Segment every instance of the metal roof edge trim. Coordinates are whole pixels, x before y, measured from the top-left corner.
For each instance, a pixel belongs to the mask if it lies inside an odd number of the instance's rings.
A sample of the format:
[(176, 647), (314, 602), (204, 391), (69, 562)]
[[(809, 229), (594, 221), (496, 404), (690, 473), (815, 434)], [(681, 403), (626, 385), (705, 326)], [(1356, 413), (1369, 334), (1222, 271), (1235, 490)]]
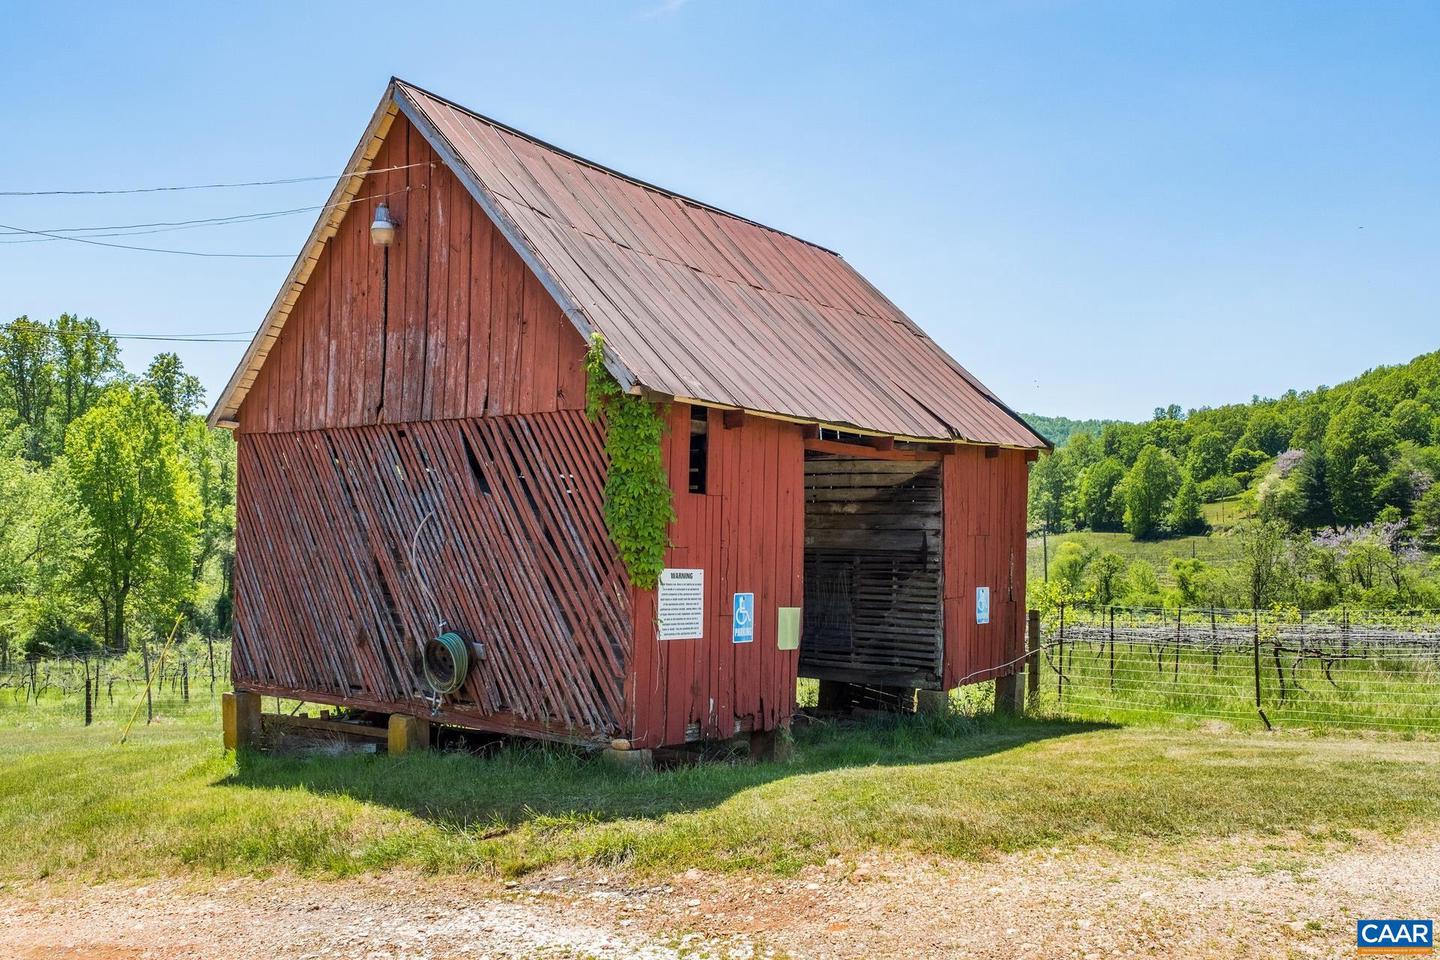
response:
[(1053, 446), (1040, 434), (1029, 428), (1045, 445), (1024, 445), (959, 437), (933, 437), (892, 433), (847, 423), (840, 423), (727, 404), (720, 402), (647, 390), (647, 394), (667, 402), (682, 403), (721, 410), (739, 411), (755, 417), (800, 425), (811, 425), (864, 436), (889, 437), (899, 441), (964, 446), (994, 447), (1019, 450), (1053, 450)]

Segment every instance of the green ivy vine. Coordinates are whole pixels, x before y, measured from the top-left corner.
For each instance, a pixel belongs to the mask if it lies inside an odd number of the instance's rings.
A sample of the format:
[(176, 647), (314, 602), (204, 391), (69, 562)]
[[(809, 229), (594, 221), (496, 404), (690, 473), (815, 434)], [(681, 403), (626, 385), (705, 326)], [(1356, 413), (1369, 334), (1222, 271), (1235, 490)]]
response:
[(586, 357), (587, 384), (586, 413), (593, 420), (604, 419), (609, 466), (604, 491), (605, 522), (633, 584), (645, 590), (655, 587), (664, 564), (664, 552), (669, 545), (668, 528), (675, 518), (670, 487), (663, 465), (660, 447), (664, 424), (655, 404), (624, 392), (604, 364), (604, 337), (594, 332)]

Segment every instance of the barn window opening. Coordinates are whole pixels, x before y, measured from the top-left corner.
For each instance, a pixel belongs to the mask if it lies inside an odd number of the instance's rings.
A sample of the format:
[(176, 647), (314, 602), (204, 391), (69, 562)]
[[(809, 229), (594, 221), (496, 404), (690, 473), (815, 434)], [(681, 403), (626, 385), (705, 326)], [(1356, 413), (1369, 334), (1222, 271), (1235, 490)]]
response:
[(690, 422), (688, 472), (688, 492), (702, 494), (707, 493), (708, 441), (708, 408), (692, 405), (690, 411)]

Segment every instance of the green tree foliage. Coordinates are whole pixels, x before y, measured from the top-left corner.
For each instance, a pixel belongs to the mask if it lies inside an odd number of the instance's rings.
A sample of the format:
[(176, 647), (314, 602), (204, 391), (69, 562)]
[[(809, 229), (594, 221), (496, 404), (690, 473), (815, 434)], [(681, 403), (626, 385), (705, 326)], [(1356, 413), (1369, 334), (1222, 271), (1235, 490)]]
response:
[(62, 314), (51, 327), (56, 385), (54, 391), (55, 435), (61, 442), (68, 425), (89, 410), (106, 387), (124, 377), (118, 344), (93, 318), (82, 319), (70, 314)]
[(1288, 576), (1287, 554), (1288, 546), (1285, 527), (1278, 523), (1262, 521), (1251, 524), (1240, 534), (1241, 556), (1239, 565), (1245, 606), (1264, 609), (1280, 598)]
[(25, 431), (25, 452), (30, 459), (40, 461), (45, 455), (45, 433), (54, 392), (55, 375), (53, 349), (49, 328), (44, 324), (22, 316), (0, 329), (0, 407), (14, 411)]
[(1122, 597), (1124, 589), (1124, 578), (1128, 564), (1122, 556), (1113, 552), (1105, 552), (1095, 557), (1089, 564), (1086, 577), (1090, 598), (1097, 604), (1110, 605)]
[(1187, 456), (1187, 466), (1192, 476), (1198, 481), (1203, 481), (1221, 474), (1226, 470), (1228, 453), (1231, 446), (1220, 432), (1210, 431), (1197, 436), (1191, 441)]
[(68, 424), (89, 409), (106, 386), (123, 376), (116, 340), (101, 330), (96, 320), (64, 314), (52, 323), (44, 323), (22, 316), (0, 328), (0, 408), (12, 409), (26, 430), (25, 455), (33, 461), (46, 463), (60, 451)]
[(1330, 418), (1323, 440), (1323, 450), (1326, 462), (1326, 478), (1334, 514), (1339, 522), (1349, 524), (1363, 523), (1374, 517), (1378, 506), (1376, 488), (1394, 456), (1395, 434), (1383, 417), (1369, 406), (1352, 400)]
[(1066, 541), (1060, 545), (1051, 561), (1050, 572), (1050, 579), (1064, 586), (1068, 593), (1077, 597), (1083, 595), (1086, 575), (1091, 562), (1098, 556), (1098, 551), (1086, 548), (1074, 541)]
[(1127, 531), (1136, 539), (1154, 537), (1161, 532), (1170, 502), (1180, 486), (1180, 473), (1172, 455), (1154, 446), (1148, 446), (1141, 451), (1123, 483), (1124, 523)]
[(137, 611), (151, 626), (170, 618), (190, 596), (196, 537), (203, 513), (196, 485), (181, 451), (179, 424), (152, 388), (113, 387), (87, 413), (75, 421), (68, 432), (63, 471), (78, 509), (92, 535), (89, 548), (79, 563), (78, 580), (98, 602), (107, 643), (120, 651), (127, 648), (131, 615)]
[[(1176, 494), (1188, 473), (1203, 503), (1251, 492), (1264, 516), (1300, 530), (1375, 522), (1388, 507), (1406, 520), (1419, 510), (1423, 496), (1440, 476), (1440, 351), (1398, 366), (1377, 368), (1338, 386), (1286, 392), (1281, 397), (1182, 412), (1173, 405), (1156, 408), (1153, 419), (1141, 423), (1105, 422), (1098, 436), (1078, 434), (1055, 451), (1052, 464), (1031, 482), (1037, 508), (1053, 522), (1052, 529), (1112, 529), (1117, 521), (1103, 494), (1117, 463), (1128, 476), (1147, 447), (1172, 455), (1180, 470)], [(1159, 523), (1141, 522), (1147, 536), (1183, 529), (1179, 516), (1164, 516)]]
[(1057, 455), (1041, 456), (1031, 469), (1029, 516), (1032, 522), (1044, 527), (1049, 533), (1063, 529), (1066, 501), (1072, 482), (1072, 471), (1069, 458)]
[(1057, 446), (1064, 445), (1080, 435), (1098, 435), (1107, 423), (1112, 421), (1094, 419), (1086, 420), (1074, 420), (1064, 417), (1052, 417), (1035, 414), (1023, 414), (1023, 419), (1044, 437)]
[(199, 379), (185, 371), (178, 355), (168, 352), (163, 352), (154, 356), (141, 381), (150, 386), (160, 401), (173, 416), (182, 417), (192, 414), (204, 400), (204, 389)]
[(1179, 534), (1194, 534), (1205, 530), (1205, 523), (1201, 510), (1201, 500), (1197, 484), (1190, 475), (1184, 474), (1177, 492), (1170, 506), (1167, 521), (1167, 527), (1171, 532)]
[(1415, 512), (1415, 521), (1418, 534), (1429, 544), (1440, 545), (1440, 483), (1435, 483), (1419, 498)]
[(1124, 504), (1118, 492), (1126, 472), (1125, 467), (1115, 458), (1107, 457), (1089, 466), (1081, 475), (1076, 498), (1077, 524), (1084, 528), (1100, 531), (1119, 530), (1123, 522)]

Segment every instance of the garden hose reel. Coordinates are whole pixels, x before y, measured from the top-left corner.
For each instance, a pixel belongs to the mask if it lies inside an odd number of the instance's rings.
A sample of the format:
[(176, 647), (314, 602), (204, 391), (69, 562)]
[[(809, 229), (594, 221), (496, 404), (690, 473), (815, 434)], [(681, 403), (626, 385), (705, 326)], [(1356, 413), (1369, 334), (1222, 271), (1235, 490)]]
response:
[[(421, 663), (424, 678), (431, 690), (436, 705), (442, 697), (455, 693), (461, 688), (470, 671), (472, 657), (471, 646), (454, 632), (444, 632), (426, 641), (422, 652)], [(476, 657), (483, 656), (483, 649), (476, 643), (474, 652)]]

